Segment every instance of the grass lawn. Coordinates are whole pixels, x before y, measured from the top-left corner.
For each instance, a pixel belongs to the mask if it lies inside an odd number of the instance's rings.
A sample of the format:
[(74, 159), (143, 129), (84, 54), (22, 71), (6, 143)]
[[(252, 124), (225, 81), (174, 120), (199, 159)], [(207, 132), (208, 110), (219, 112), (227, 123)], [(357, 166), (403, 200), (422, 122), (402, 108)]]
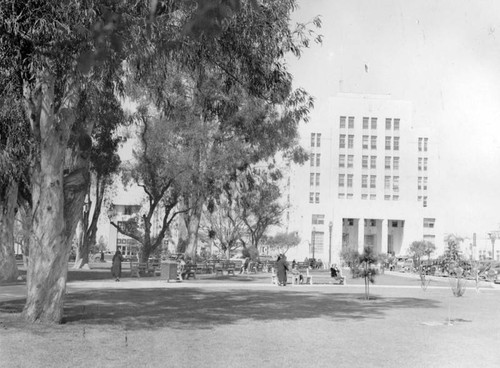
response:
[[(296, 366), (303, 367), (500, 367), (500, 290), (491, 288), (477, 291), (470, 287), (462, 298), (454, 298), (445, 281), (432, 283), (425, 292), (419, 286), (418, 280), (394, 276), (381, 276), (371, 288), (372, 300), (365, 300), (362, 281), (348, 279), (348, 286), (319, 285), (278, 288), (270, 286), (266, 275), (251, 275), (229, 278), (202, 278), (180, 284), (149, 280), (113, 282), (89, 282), (83, 288), (71, 287), (65, 303), (65, 323), (57, 326), (27, 325), (17, 318), (25, 301), (21, 298), (0, 301), (0, 367), (270, 367)], [(316, 273), (314, 281), (329, 280), (323, 273)]]

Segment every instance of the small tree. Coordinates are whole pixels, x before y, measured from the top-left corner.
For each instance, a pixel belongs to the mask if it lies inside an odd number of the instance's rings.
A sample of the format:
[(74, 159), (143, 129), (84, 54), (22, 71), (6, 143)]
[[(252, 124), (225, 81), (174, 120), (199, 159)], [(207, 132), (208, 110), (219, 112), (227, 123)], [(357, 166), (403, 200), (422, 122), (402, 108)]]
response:
[(282, 232), (268, 238), (266, 242), (269, 248), (269, 249), (276, 250), (280, 253), (286, 254), (286, 253), (290, 248), (298, 246), (300, 242), (300, 238), (296, 232), (288, 233)]
[(360, 255), (358, 251), (354, 249), (344, 249), (340, 254), (341, 259), (345, 260), (344, 261), (350, 269), (353, 278), (357, 277), (358, 274)]
[(376, 273), (375, 269), (374, 264), (377, 260), (377, 256), (374, 252), (373, 247), (369, 246), (365, 246), (363, 253), (359, 256), (359, 261), (361, 268), (361, 274), (364, 279), (365, 285), (365, 298), (369, 301), (369, 284), (374, 282), (374, 277)]

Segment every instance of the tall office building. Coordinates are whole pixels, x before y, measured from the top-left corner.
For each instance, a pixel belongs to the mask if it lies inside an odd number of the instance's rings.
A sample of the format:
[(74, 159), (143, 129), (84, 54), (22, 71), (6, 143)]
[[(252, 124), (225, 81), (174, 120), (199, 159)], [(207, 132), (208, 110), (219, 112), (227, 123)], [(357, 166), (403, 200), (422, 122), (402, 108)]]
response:
[(307, 165), (294, 167), (291, 174), (290, 196), (292, 205), (289, 228), (298, 231), (303, 243), (290, 255), (294, 258), (313, 257), (328, 262), (338, 262), (340, 253), (344, 249), (357, 249), (361, 252), (365, 245), (373, 246), (377, 253), (406, 254), (411, 243), (418, 240), (430, 240), (440, 247), (439, 222), (435, 200), (437, 183), (433, 182), (437, 167), (436, 147), (431, 134), (414, 126), (412, 122), (412, 104), (406, 101), (393, 100), (389, 96), (341, 94), (330, 100), (327, 112), (308, 125), (302, 144), (310, 150), (310, 159)]

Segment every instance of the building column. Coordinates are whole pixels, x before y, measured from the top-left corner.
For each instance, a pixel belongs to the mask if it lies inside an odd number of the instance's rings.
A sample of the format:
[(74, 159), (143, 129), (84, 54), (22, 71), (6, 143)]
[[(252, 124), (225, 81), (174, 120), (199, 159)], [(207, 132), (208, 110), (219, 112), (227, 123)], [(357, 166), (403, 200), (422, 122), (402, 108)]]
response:
[(361, 254), (363, 252), (364, 248), (364, 218), (359, 218), (358, 221), (358, 250)]
[(382, 223), (381, 228), (381, 254), (387, 254), (388, 250), (388, 220), (386, 219), (384, 219), (380, 222)]

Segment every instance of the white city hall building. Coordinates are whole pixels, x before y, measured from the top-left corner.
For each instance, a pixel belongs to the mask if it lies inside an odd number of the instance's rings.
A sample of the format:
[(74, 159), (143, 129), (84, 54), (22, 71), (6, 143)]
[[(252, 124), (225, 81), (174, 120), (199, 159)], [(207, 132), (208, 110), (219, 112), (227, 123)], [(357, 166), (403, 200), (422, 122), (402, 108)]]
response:
[(406, 101), (393, 100), (389, 96), (340, 94), (329, 100), (329, 105), (320, 118), (307, 125), (302, 145), (310, 150), (310, 160), (304, 166), (293, 166), (289, 188), (290, 208), (288, 228), (297, 231), (302, 241), (298, 248), (290, 251), (288, 258), (300, 260), (306, 257), (320, 259), (325, 263), (338, 262), (343, 249), (358, 249), (361, 253), (364, 246), (373, 246), (377, 253), (406, 254), (411, 243), (418, 240), (430, 240), (439, 248), (442, 242), (442, 235), (438, 233), (440, 224), (435, 203), (437, 187), (433, 187), (437, 166), (436, 146), (429, 133), (415, 126), (412, 121), (412, 104)]

